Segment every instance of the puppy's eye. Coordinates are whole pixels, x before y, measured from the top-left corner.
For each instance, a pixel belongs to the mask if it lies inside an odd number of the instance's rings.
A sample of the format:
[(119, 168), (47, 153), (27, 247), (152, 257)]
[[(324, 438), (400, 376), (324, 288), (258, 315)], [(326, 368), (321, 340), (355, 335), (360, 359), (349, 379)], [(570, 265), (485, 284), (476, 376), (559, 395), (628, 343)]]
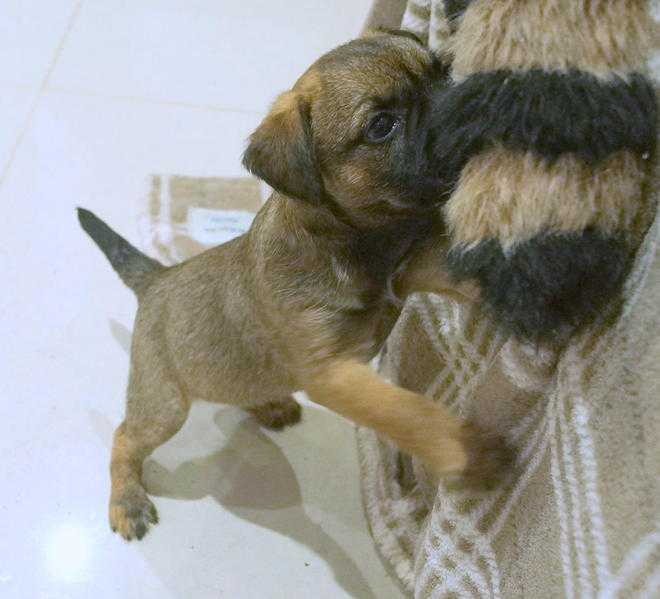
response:
[(386, 140), (396, 131), (400, 123), (400, 119), (395, 115), (386, 112), (382, 112), (375, 115), (369, 123), (366, 130), (366, 137), (369, 142), (378, 143)]

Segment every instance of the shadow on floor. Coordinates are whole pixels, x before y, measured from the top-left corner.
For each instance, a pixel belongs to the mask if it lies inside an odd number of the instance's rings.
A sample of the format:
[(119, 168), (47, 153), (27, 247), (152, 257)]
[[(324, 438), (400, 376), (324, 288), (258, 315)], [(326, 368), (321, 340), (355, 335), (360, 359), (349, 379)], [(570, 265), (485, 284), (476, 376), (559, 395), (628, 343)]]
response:
[[(153, 495), (178, 499), (195, 500), (210, 496), (224, 508), (240, 518), (288, 537), (310, 548), (332, 568), (336, 580), (351, 597), (369, 599), (376, 598), (359, 569), (342, 547), (308, 516), (303, 506), (299, 484), (294, 471), (281, 449), (267, 437), (253, 421), (245, 419), (230, 433), (223, 449), (208, 456), (187, 461), (171, 472), (154, 460), (145, 462), (144, 479), (148, 492)], [(321, 469), (319, 470), (319, 485), (323, 485)]]
[[(331, 567), (336, 580), (349, 595), (358, 599), (376, 599), (374, 594), (356, 564), (338, 543), (310, 518), (303, 507), (300, 486), (293, 468), (280, 448), (262, 432), (257, 423), (246, 417), (238, 425), (229, 424), (222, 418), (224, 410), (219, 410), (213, 420), (227, 437), (222, 449), (207, 456), (185, 462), (171, 471), (152, 458), (145, 461), (143, 479), (149, 495), (185, 500), (198, 500), (210, 496), (225, 509), (244, 520), (274, 531), (310, 548)], [(117, 343), (129, 354), (132, 332), (119, 322), (110, 319), (110, 330)], [(111, 425), (96, 413), (93, 419), (99, 434), (106, 438), (111, 436)], [(321, 488), (324, 484), (324, 470), (319, 468), (317, 485)]]

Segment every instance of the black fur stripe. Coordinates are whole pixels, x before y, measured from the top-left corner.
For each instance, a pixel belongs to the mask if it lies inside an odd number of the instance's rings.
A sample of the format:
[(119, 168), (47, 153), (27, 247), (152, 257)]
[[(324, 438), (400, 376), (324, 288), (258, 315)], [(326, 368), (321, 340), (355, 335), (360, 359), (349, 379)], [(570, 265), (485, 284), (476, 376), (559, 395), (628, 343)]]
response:
[(450, 271), (457, 280), (475, 279), (480, 285), (485, 305), (492, 310), (497, 321), (504, 329), (520, 338), (533, 341), (558, 339), (593, 321), (608, 303), (620, 293), (628, 267), (630, 254), (623, 240), (605, 236), (593, 229), (578, 233), (544, 234), (515, 246), (511, 252), (505, 254), (497, 240), (489, 239), (466, 251), (456, 248), (449, 253), (448, 264)]
[(625, 149), (641, 154), (652, 152), (656, 141), (657, 117), (657, 98), (651, 82), (641, 74), (632, 73), (627, 81), (620, 78), (605, 82), (587, 73), (576, 71), (564, 73), (536, 69), (523, 72), (503, 70), (474, 74), (458, 85), (434, 94), (433, 149), (435, 163), (442, 165), (443, 174), (451, 177), (460, 172), (468, 159), (497, 141), (514, 150), (532, 151), (551, 161), (566, 153), (572, 153), (591, 163), (597, 163), (617, 151)]

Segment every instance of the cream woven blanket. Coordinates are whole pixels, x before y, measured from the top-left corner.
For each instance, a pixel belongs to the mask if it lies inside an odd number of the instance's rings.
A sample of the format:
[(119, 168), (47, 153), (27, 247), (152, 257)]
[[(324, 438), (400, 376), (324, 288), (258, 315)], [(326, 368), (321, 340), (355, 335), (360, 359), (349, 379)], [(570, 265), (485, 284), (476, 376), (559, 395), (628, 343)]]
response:
[[(517, 463), (504, 482), (492, 492), (472, 493), (430, 484), (422, 467), (365, 429), (358, 430), (365, 506), (376, 543), (407, 589), (418, 598), (445, 597), (542, 598), (567, 597), (660, 597), (660, 263), (655, 257), (659, 226), (657, 217), (643, 243), (626, 286), (624, 312), (576, 338), (559, 355), (544, 354), (499, 336), (484, 315), (439, 297), (419, 295), (410, 299), (381, 359), (380, 370), (394, 382), (433, 397), (490, 429), (502, 431), (517, 449)], [(416, 0), (407, 4), (402, 24), (440, 51), (449, 33), (441, 0)], [(395, 13), (400, 2), (379, 3)]]

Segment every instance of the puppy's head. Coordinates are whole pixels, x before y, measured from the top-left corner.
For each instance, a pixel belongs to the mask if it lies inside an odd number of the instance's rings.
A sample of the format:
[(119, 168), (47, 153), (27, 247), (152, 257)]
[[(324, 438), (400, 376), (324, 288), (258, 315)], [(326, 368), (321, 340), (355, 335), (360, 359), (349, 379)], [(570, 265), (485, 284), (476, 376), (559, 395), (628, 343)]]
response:
[(414, 36), (401, 32), (377, 32), (338, 47), (315, 62), (292, 88), (278, 97), (267, 116), (251, 137), (243, 159), (246, 168), (282, 194), (312, 204), (329, 207), (357, 226), (379, 225), (397, 215), (404, 217), (416, 211), (431, 208), (442, 195), (442, 183), (428, 162), (429, 147), (434, 141), (429, 130), (429, 100), (437, 89), (447, 85), (447, 70)]

